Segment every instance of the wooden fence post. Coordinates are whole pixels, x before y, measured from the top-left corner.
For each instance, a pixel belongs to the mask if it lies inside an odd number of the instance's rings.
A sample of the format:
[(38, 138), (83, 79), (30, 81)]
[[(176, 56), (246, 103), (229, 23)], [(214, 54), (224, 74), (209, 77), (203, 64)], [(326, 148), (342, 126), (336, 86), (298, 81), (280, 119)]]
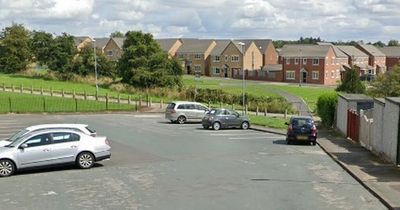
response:
[(117, 101), (118, 99), (118, 104), (122, 103), (121, 102), (120, 94), (118, 94), (118, 98)]
[(256, 106), (256, 116), (260, 115), (259, 114), (259, 108), (260, 107)]
[(163, 107), (163, 99), (161, 99), (160, 102), (160, 109), (164, 108)]
[(267, 107), (265, 107), (264, 112), (264, 116), (267, 116)]
[(30, 93), (33, 94), (34, 89), (32, 84), (31, 87)]
[(106, 108), (107, 112), (109, 108), (109, 96), (107, 92), (106, 94)]
[(73, 99), (76, 99), (76, 93), (74, 89), (73, 92)]
[(41, 87), (40, 90), (41, 95), (43, 95), (43, 87)]
[(65, 93), (63, 88), (62, 91), (62, 97), (65, 97)]
[(139, 109), (138, 106), (138, 102), (139, 101), (135, 100), (135, 108), (137, 113)]
[(11, 114), (12, 110), (12, 102), (11, 97), (7, 98), (9, 99), (9, 111)]
[(46, 112), (46, 100), (44, 96), (43, 99), (43, 112)]
[(287, 119), (287, 109), (285, 109), (284, 118), (285, 119)]
[(15, 92), (15, 88), (13, 84), (11, 87), (12, 88), (12, 92)]
[(53, 88), (51, 86), (50, 91), (50, 95), (53, 96)]
[(143, 96), (139, 95), (139, 108), (143, 107), (142, 106), (142, 97)]
[(131, 97), (132, 96), (128, 95), (128, 103), (130, 106), (131, 102)]
[(87, 93), (85, 89), (84, 92), (84, 100), (87, 100)]
[(75, 112), (78, 112), (78, 99), (75, 99)]
[(152, 107), (152, 99), (153, 98), (149, 97), (149, 107)]
[(6, 91), (5, 83), (2, 83), (2, 87), (3, 91)]
[(20, 88), (20, 93), (23, 93), (23, 85), (21, 83)]

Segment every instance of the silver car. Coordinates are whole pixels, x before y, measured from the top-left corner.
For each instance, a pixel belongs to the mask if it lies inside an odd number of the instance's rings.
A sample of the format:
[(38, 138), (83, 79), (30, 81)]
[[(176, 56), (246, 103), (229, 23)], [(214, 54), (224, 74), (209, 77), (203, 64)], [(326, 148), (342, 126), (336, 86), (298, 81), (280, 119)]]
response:
[(46, 166), (66, 164), (76, 164), (79, 168), (86, 169), (91, 168), (96, 161), (100, 161), (111, 157), (111, 147), (106, 137), (96, 137), (90, 136), (78, 131), (70, 129), (52, 129), (50, 130), (42, 130), (30, 133), (3, 147), (0, 147), (0, 177), (10, 176), (18, 170)]
[(196, 102), (180, 101), (174, 101), (167, 106), (165, 113), (165, 118), (169, 120), (173, 123), (176, 122), (180, 124), (184, 124), (187, 121), (196, 121), (201, 122), (202, 119), (208, 110), (208, 108), (204, 105), (200, 103)]

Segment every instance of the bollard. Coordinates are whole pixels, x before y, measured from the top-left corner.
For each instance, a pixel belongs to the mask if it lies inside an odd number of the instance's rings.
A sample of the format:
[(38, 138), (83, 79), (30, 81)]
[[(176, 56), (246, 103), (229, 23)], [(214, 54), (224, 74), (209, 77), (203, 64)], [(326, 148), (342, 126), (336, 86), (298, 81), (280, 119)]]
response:
[(118, 98), (117, 99), (119, 105), (121, 103), (120, 98), (120, 94), (118, 94)]
[(163, 107), (163, 99), (161, 99), (160, 102), (160, 109), (164, 108)]
[(287, 109), (285, 109), (284, 118), (285, 119), (287, 119)]
[(149, 107), (152, 107), (152, 98), (150, 96), (149, 101)]
[(245, 113), (247, 116), (248, 110), (248, 105), (246, 103), (245, 108)]
[(139, 105), (138, 103), (140, 109), (142, 106), (142, 97), (143, 96), (139, 95)]
[(265, 106), (264, 112), (264, 116), (267, 116), (267, 108)]
[(128, 104), (131, 104), (131, 96), (129, 94), (128, 99)]
[(256, 116), (260, 115), (259, 114), (259, 107), (257, 105), (256, 110)]
[(75, 99), (75, 112), (78, 112), (78, 99)]
[(137, 113), (139, 109), (138, 108), (138, 101), (136, 99), (135, 104), (135, 108)]

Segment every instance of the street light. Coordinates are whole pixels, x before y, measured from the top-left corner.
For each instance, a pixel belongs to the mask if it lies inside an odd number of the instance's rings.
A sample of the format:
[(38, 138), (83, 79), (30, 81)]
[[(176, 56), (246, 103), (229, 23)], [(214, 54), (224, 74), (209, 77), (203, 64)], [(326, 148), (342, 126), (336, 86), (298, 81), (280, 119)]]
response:
[(95, 76), (96, 92), (96, 99), (98, 96), (98, 86), (97, 71), (97, 60), (96, 56), (97, 58), (96, 49), (96, 45), (95, 43), (96, 41), (93, 37), (92, 42), (93, 40), (94, 52), (94, 66)]
[(244, 49), (245, 43), (241, 42), (240, 42), (237, 44), (241, 46), (242, 56), (242, 102), (243, 106), (242, 107), (243, 111), (242, 111), (244, 115), (245, 111), (245, 80), (244, 63)]

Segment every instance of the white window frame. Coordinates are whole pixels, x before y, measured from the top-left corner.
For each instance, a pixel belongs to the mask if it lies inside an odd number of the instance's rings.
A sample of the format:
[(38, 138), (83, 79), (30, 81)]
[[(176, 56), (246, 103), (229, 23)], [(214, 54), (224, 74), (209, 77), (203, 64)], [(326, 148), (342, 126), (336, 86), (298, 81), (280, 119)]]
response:
[(197, 71), (201, 73), (201, 65), (194, 65), (194, 71), (196, 72)]
[(299, 58), (295, 58), (294, 62), (296, 65), (299, 64)]
[(307, 62), (308, 59), (307, 58), (303, 58), (303, 62), (302, 60), (304, 66), (305, 64), (306, 66)]
[(312, 79), (315, 80), (319, 80), (319, 71), (312, 71)]
[(286, 80), (295, 80), (295, 71), (286, 71), (286, 75), (285, 76)]
[(229, 55), (225, 55), (225, 62), (228, 62), (229, 60)]
[[(319, 64), (319, 58), (313, 58), (312, 61), (312, 65), (314, 66), (318, 66)], [(315, 62), (316, 61), (318, 62)]]
[(214, 58), (214, 62), (220, 62), (220, 56), (216, 55)]
[(285, 58), (287, 66), (288, 65), (289, 65), (291, 61), (290, 62), (290, 58)]
[(332, 70), (331, 73), (331, 77), (332, 79), (335, 78), (335, 71)]
[(108, 50), (107, 52), (107, 56), (110, 57), (114, 56), (113, 55), (113, 51), (112, 50)]
[(237, 55), (232, 55), (231, 58), (231, 62), (239, 62), (240, 61), (240, 57)]
[[(213, 74), (216, 75), (220, 75), (220, 68), (216, 67), (213, 67)], [(218, 73), (217, 71), (218, 69)]]

